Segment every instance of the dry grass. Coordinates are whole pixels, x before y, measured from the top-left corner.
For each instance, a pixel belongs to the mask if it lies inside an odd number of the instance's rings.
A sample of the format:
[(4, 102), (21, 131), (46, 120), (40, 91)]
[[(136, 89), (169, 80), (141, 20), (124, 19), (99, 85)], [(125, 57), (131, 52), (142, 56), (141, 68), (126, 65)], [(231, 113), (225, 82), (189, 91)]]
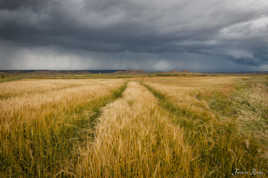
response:
[[(98, 97), (103, 96), (108, 94), (112, 88), (115, 88), (124, 82), (121, 80), (110, 80), (105, 82), (87, 81), (79, 81), (82, 86), (78, 87), (73, 87), (65, 88), (60, 90), (43, 92), (39, 93), (34, 93), (26, 95), (18, 96), (11, 97), (5, 100), (0, 100), (0, 121), (1, 125), (20, 121), (20, 120), (24, 122), (34, 119), (39, 119), (51, 113), (67, 111), (78, 105), (82, 105)], [(48, 81), (41, 81), (41, 83), (45, 83)], [(83, 85), (83, 82), (88, 83)], [(21, 90), (19, 87), (17, 90)], [(13, 93), (17, 93), (16, 91)]]
[(240, 78), (238, 77), (180, 77), (178, 78), (172, 77), (168, 78), (162, 78), (158, 79), (154, 78), (148, 78), (144, 80), (144, 82), (155, 88), (160, 91), (166, 94), (168, 98), (174, 102), (175, 103), (180, 105), (181, 106), (185, 105), (186, 106), (190, 106), (197, 100), (192, 95), (193, 92), (198, 91), (198, 92), (203, 91), (219, 89), (223, 89), (228, 90), (228, 89), (232, 83), (233, 83)]
[(156, 99), (144, 87), (132, 81), (123, 95), (122, 99), (116, 101), (105, 108), (96, 132), (97, 136), (94, 142), (80, 152), (85, 157), (78, 166), (77, 171), (77, 175), (84, 177), (170, 177), (179, 176), (181, 177), (189, 175), (189, 165), (192, 158), (191, 152), (191, 148), (184, 143), (183, 132), (180, 128), (173, 125), (157, 105)]
[(267, 85), (267, 76), (208, 76), (204, 77), (196, 76), (179, 77), (135, 78), (125, 86), (125, 79), (57, 80), (23, 80), (4, 83), (0, 84), (1, 93), (0, 99), (0, 177), (163, 177), (230, 177), (233, 171), (237, 168), (243, 171), (250, 171), (255, 168), (263, 173), (267, 168), (267, 161), (265, 157), (267, 145)]
[(39, 94), (46, 93), (51, 91), (55, 91), (64, 89), (77, 87), (94, 85), (95, 84), (102, 84), (107, 85), (107, 80), (100, 80), (102, 79), (97, 80), (91, 79), (92, 80), (84, 79), (70, 79), (66, 80), (60, 79), (45, 79), (41, 80), (27, 79), (29, 80), (25, 79), (24, 80), (14, 81), (2, 83), (0, 83), (0, 89), (1, 93), (0, 94), (0, 98), (1, 100), (17, 96), (26, 96), (30, 97), (34, 94)]
[[(242, 78), (233, 77), (227, 78), (213, 77), (208, 79), (210, 84), (206, 88), (203, 84), (207, 82), (207, 78), (195, 80), (195, 84), (189, 83), (194, 80), (184, 81), (178, 81), (178, 79), (169, 79), (166, 84), (163, 80), (159, 82), (149, 79), (145, 80), (148, 87), (160, 101), (160, 105), (175, 116), (174, 123), (178, 124), (184, 129), (185, 133), (186, 143), (192, 146), (194, 154), (201, 158), (198, 163), (203, 166), (204, 173), (203, 176), (208, 177), (220, 177), (224, 175), (230, 175), (231, 171), (234, 167), (244, 170), (249, 170), (253, 167), (263, 170), (267, 169), (267, 159), (263, 159), (263, 154), (266, 155), (267, 143), (260, 144), (259, 139), (265, 140), (268, 133), (263, 130), (262, 135), (259, 134), (260, 128), (256, 129), (256, 127), (262, 125), (262, 127), (267, 129), (267, 109), (261, 96), (267, 95), (267, 88), (258, 93), (256, 87), (250, 88), (242, 84), (244, 80), (249, 80), (249, 78), (241, 77)], [(257, 122), (245, 122), (254, 127), (249, 134), (243, 126), (245, 119), (241, 119), (242, 116), (250, 117), (252, 115), (255, 121), (260, 120)], [(250, 96), (246, 97), (242, 97), (246, 92), (251, 92), (251, 95), (255, 95), (254, 102), (260, 104), (249, 104), (251, 101)], [(256, 78), (254, 77), (250, 80), (255, 85)], [(255, 115), (249, 114), (253, 108)], [(251, 107), (246, 108), (244, 102)], [(237, 99), (242, 99), (243, 101), (238, 102)], [(266, 88), (262, 84), (262, 89)], [(259, 116), (262, 116), (261, 122)], [(209, 172), (213, 170), (217, 170), (214, 172)], [(243, 114), (244, 111), (248, 114)]]
[(45, 178), (56, 174), (60, 169), (65, 166), (64, 160), (77, 159), (72, 157), (71, 153), (75, 143), (82, 139), (83, 128), (90, 127), (91, 118), (100, 106), (101, 107), (112, 99), (114, 95), (114, 90), (122, 85), (124, 81), (120, 80), (110, 80), (108, 81), (84, 81), (88, 83), (80, 87), (71, 88), (67, 88), (60, 90), (32, 94), (32, 97), (24, 96), (16, 96), (0, 101), (0, 138), (1, 142), (0, 147), (0, 175), (13, 176), (29, 177), (28, 176), (38, 177), (44, 174)]

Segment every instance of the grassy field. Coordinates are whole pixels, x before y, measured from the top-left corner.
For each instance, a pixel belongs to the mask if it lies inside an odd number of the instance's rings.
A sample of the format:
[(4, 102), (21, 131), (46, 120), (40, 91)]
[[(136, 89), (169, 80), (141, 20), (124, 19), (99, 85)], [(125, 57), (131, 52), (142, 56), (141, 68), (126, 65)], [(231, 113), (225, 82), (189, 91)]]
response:
[(160, 177), (253, 177), (268, 177), (268, 75), (262, 75), (146, 75), (105, 75), (95, 74), (91, 76), (57, 76), (57, 77), (41, 75), (36, 76), (27, 74), (21, 76), (5, 75), (0, 84), (0, 177)]

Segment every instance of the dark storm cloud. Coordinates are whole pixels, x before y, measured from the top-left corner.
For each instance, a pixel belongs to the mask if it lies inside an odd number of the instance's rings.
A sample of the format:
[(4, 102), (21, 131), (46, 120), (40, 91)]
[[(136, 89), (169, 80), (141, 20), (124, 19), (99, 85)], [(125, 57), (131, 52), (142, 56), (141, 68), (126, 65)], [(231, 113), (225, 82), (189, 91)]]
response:
[[(76, 0), (45, 0), (0, 0), (0, 41), (3, 46), (0, 49), (1, 54), (0, 65), (6, 67), (28, 66), (32, 63), (46, 68), (46, 62), (41, 62), (42, 58), (60, 58), (70, 61), (68, 65), (93, 66), (101, 68), (106, 65), (110, 67), (141, 68), (146, 69), (167, 70), (174, 67), (179, 68), (184, 66), (190, 69), (198, 70), (198, 66), (201, 70), (210, 69), (228, 70), (231, 64), (236, 67), (247, 70), (251, 68), (256, 69), (262, 66), (267, 66), (268, 36), (268, 3), (264, 0), (239, 0), (235, 1), (229, 0), (221, 1), (209, 0), (205, 1), (169, 0), (165, 1), (155, 0), (144, 1), (140, 0), (100, 0), (96, 1)], [(62, 62), (51, 62), (54, 67), (60, 66)], [(10, 50), (18, 54), (8, 54)], [(23, 60), (15, 56), (23, 56)]]
[(9, 10), (15, 10), (21, 8), (35, 8), (40, 7), (46, 3), (46, 1), (40, 0), (1, 0), (0, 3), (0, 9)]

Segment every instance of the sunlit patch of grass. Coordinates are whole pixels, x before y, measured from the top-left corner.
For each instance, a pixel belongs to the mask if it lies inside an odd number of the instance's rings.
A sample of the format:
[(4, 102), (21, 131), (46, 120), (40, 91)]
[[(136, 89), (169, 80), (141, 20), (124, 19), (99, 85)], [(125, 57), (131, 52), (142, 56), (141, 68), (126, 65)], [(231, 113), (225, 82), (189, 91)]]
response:
[(189, 165), (192, 158), (192, 154), (191, 149), (188, 145), (184, 143), (183, 132), (179, 127), (173, 125), (170, 120), (166, 118), (168, 116), (158, 106), (155, 99), (145, 88), (132, 81), (121, 99), (104, 108), (100, 121), (97, 127), (96, 138), (93, 143), (89, 143), (87, 148), (81, 151), (81, 155), (85, 155), (81, 162), (77, 166), (77, 175), (84, 177), (173, 177), (187, 177), (190, 173)]
[[(87, 158), (82, 164), (78, 172), (82, 171), (82, 176), (103, 177), (163, 177), (186, 176), (190, 174), (189, 165), (191, 158), (191, 149), (184, 142), (182, 133), (179, 128), (177, 128), (166, 122), (159, 114), (159, 110), (156, 108), (148, 112), (132, 115), (128, 115), (127, 120), (119, 128), (114, 125), (110, 125), (114, 128), (110, 128), (96, 143), (93, 147), (89, 147), (89, 153), (87, 153)], [(126, 119), (124, 114), (117, 118), (117, 123), (113, 124), (120, 124), (120, 119)]]
[(0, 83), (0, 88), (1, 92), (0, 95), (0, 99), (8, 99), (14, 97), (20, 97), (27, 96), (32, 97), (39, 94), (44, 94), (55, 91), (64, 91), (64, 89), (68, 89), (77, 87), (88, 86), (103, 83), (107, 83), (107, 82), (100, 79), (98, 80), (90, 79), (92, 80), (82, 79), (75, 79), (77, 80), (71, 79), (59, 79), (55, 80), (51, 79), (44, 79), (40, 80), (30, 79), (23, 79), (25, 80), (16, 81), (12, 81), (5, 83)]
[[(255, 168), (264, 172), (267, 167), (267, 161), (264, 156), (267, 139), (267, 88), (264, 77), (215, 76), (171, 77), (134, 78), (127, 84), (122, 80), (117, 79), (65, 80), (24, 80), (0, 84), (0, 89), (4, 89), (2, 95), (9, 97), (0, 101), (0, 177), (231, 177), (232, 171), (237, 168), (243, 171), (249, 171)], [(143, 86), (135, 81), (143, 81)]]
[[(121, 96), (121, 93), (126, 89), (126, 84), (125, 84), (119, 88), (113, 90), (105, 95), (96, 98), (87, 102), (84, 101), (75, 105), (70, 105), (66, 110), (63, 105), (54, 106), (58, 109), (43, 116), (40, 115), (38, 119), (33, 119), (29, 121), (13, 123), (11, 128), (5, 128), (2, 126), (0, 133), (1, 144), (0, 145), (0, 175), (4, 177), (52, 177), (56, 175), (59, 176), (72, 176), (72, 169), (79, 159), (79, 153), (77, 149), (82, 145), (86, 143), (89, 139), (93, 139), (94, 135), (94, 127), (101, 112), (100, 108), (104, 107), (107, 103), (111, 102)], [(22, 117), (23, 113), (19, 113), (18, 117)]]

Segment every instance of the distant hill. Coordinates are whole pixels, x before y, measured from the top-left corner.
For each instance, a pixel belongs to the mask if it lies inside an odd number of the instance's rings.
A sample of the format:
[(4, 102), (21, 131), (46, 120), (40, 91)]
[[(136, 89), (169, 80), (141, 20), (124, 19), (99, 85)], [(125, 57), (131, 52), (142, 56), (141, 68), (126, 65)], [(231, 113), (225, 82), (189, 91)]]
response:
[(185, 73), (189, 73), (191, 71), (185, 70), (181, 70), (181, 71), (173, 69), (174, 70), (172, 70), (166, 73), (181, 73), (181, 72)]
[(114, 72), (114, 74), (146, 74), (146, 72), (142, 70), (121, 70)]

